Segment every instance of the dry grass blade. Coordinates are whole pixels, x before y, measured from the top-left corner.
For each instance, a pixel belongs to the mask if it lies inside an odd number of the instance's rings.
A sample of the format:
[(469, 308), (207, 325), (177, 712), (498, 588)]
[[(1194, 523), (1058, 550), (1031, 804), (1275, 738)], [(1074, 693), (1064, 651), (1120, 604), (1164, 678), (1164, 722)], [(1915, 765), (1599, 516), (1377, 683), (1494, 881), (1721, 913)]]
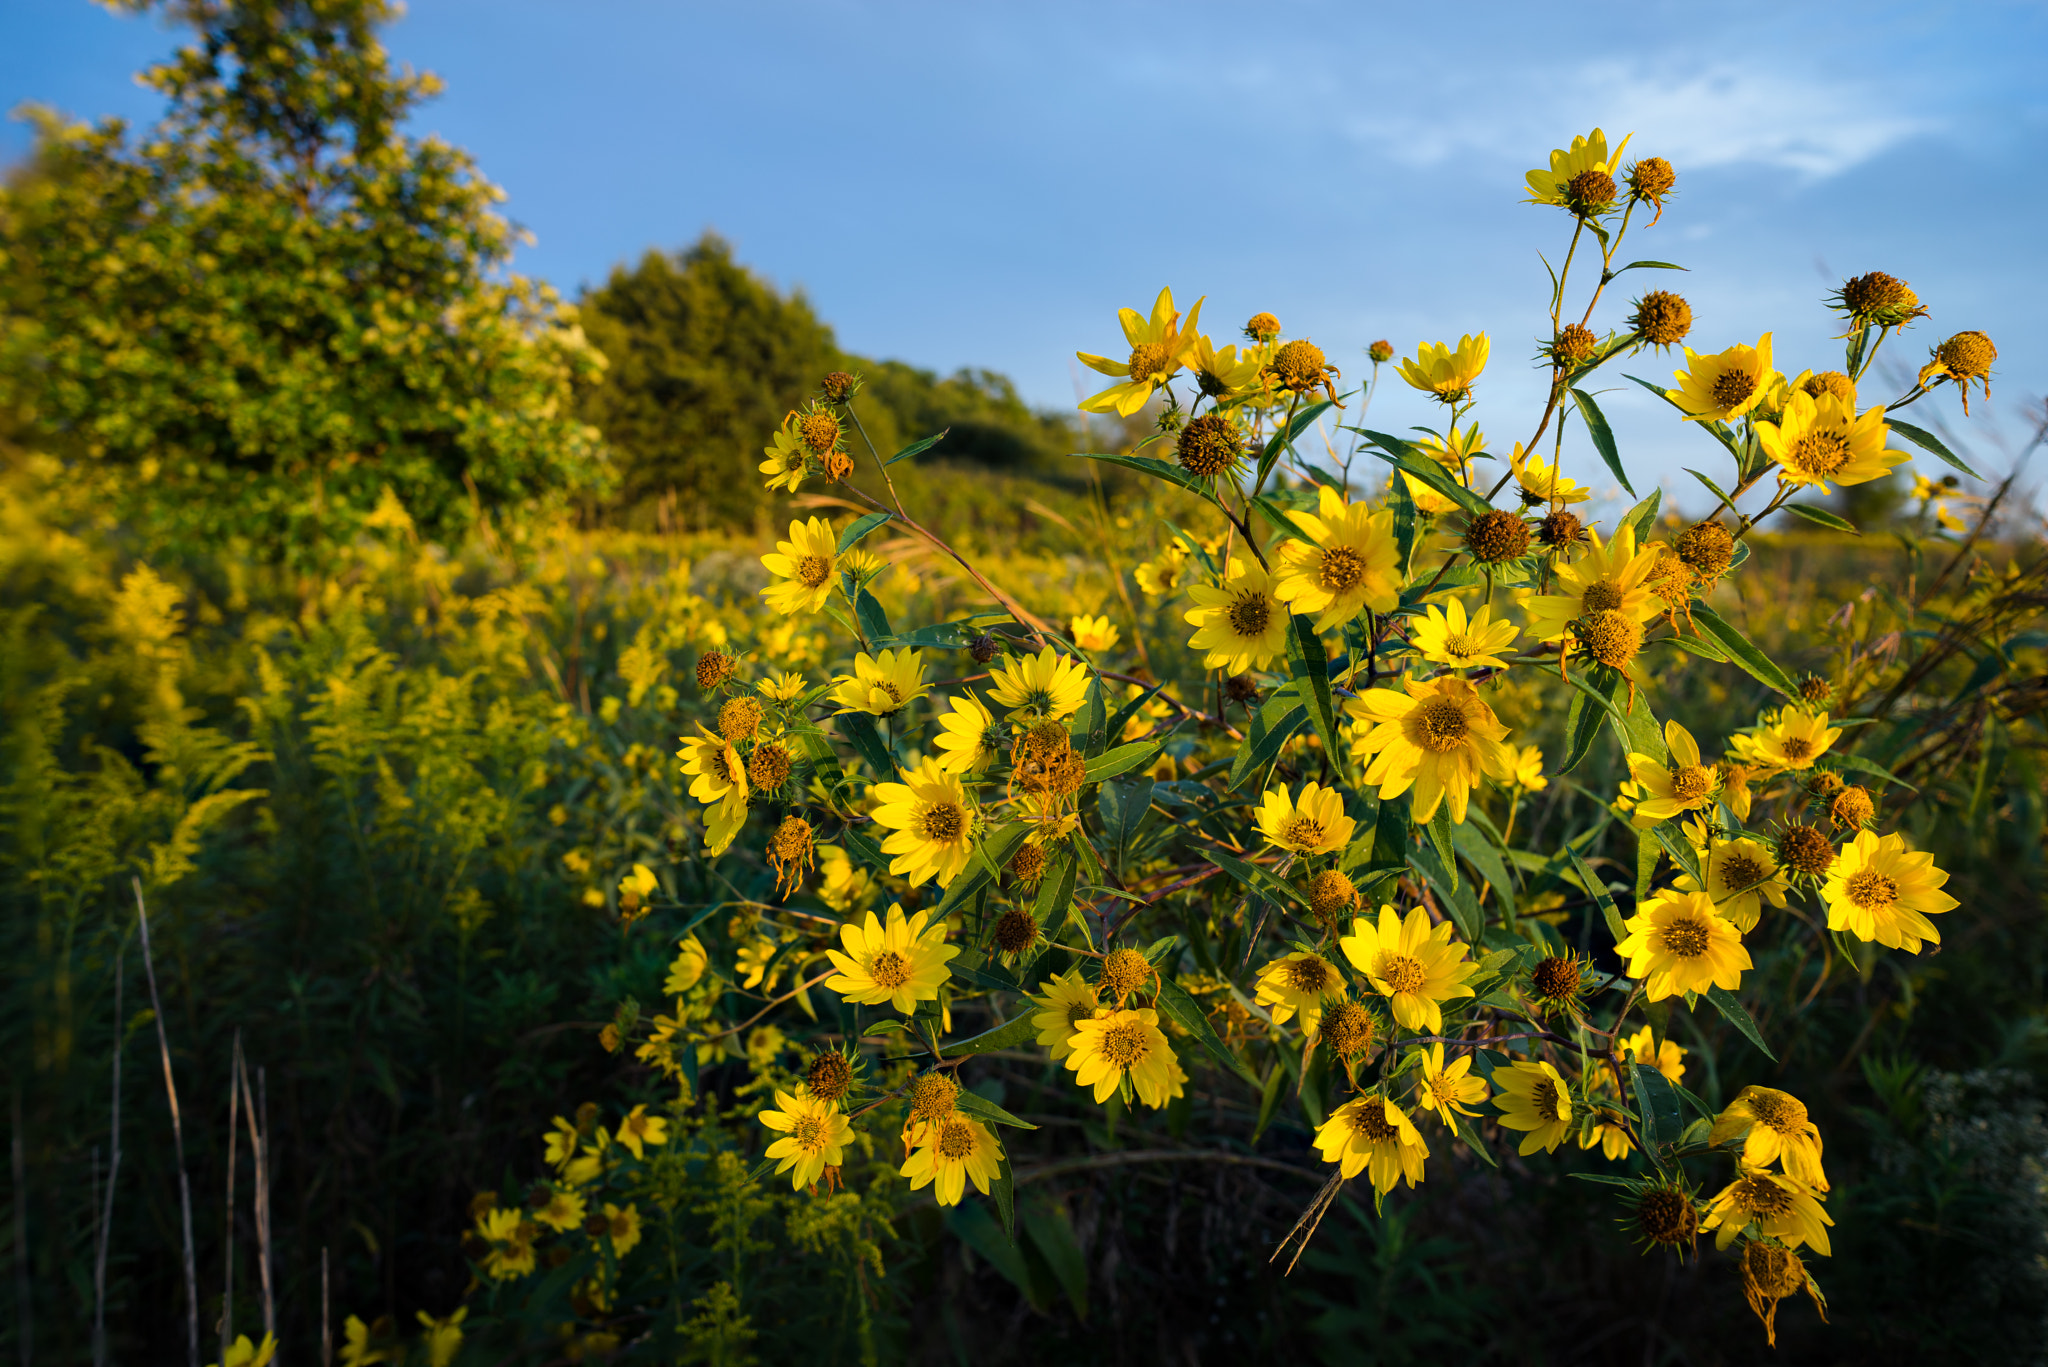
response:
[(1331, 1176), (1305, 1209), (1294, 1225), (1282, 1239), (1269, 1259), (1269, 1263), (1277, 1260), (1297, 1234), (1301, 1236), (1283, 1276), (1290, 1275), (1315, 1233), (1328, 1209), (1334, 1203), (1345, 1181), (1340, 1172)]
[(139, 879), (131, 878), (138, 911), (138, 923), (167, 1093), (173, 1124), (174, 1154), (178, 1175), (182, 1216), (183, 1260), (187, 1294), (187, 1344), (190, 1367), (200, 1367), (198, 1296), (190, 1185), (184, 1159), (182, 1119), (175, 1083), (167, 1035), (154, 971), (146, 908)]

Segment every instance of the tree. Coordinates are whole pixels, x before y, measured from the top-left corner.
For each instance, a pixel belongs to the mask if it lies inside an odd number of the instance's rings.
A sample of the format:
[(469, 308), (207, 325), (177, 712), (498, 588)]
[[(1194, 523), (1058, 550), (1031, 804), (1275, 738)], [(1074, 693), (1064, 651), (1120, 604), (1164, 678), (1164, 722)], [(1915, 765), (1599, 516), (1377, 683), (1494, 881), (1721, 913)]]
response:
[[(575, 391), (603, 368), (569, 309), (546, 288), (517, 277), (492, 278), (509, 260), (516, 233), (490, 206), (503, 197), (457, 148), (397, 132), (410, 109), (439, 89), (433, 77), (393, 71), (375, 31), (396, 14), (388, 0), (169, 0), (166, 11), (197, 39), (143, 76), (170, 104), (163, 122), (136, 140), (119, 120), (81, 126), (37, 110), (38, 144), (30, 169), (0, 194), (0, 404), (26, 415), (16, 438), (59, 458), (70, 493), (112, 513), (153, 548), (203, 552), (237, 544), (261, 558), (307, 564), (359, 529), (390, 489), (430, 538), (455, 540), (492, 513), (512, 527), (608, 483), (602, 442), (574, 414)], [(155, 9), (157, 0), (121, 0), (123, 9)]]

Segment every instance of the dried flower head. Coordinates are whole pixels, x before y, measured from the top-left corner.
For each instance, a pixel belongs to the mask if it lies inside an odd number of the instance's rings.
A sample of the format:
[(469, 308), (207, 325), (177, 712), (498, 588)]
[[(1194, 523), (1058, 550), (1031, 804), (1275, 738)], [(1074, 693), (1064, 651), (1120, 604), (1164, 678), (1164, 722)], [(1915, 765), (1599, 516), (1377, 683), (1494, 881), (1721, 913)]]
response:
[(1531, 537), (1529, 525), (1516, 513), (1495, 509), (1475, 517), (1468, 525), (1464, 538), (1466, 547), (1474, 560), (1487, 565), (1496, 565), (1519, 558), (1527, 552)]
[(1879, 270), (1849, 279), (1830, 297), (1835, 307), (1844, 312), (1856, 323), (1884, 327), (1901, 326), (1928, 313), (1907, 283)]
[(1243, 435), (1228, 419), (1212, 413), (1195, 418), (1183, 428), (1176, 442), (1176, 455), (1181, 467), (1198, 478), (1207, 479), (1234, 470), (1246, 454)]
[(1291, 393), (1304, 394), (1320, 389), (1328, 390), (1334, 402), (1333, 381), (1341, 375), (1337, 368), (1327, 363), (1323, 352), (1310, 341), (1297, 339), (1280, 346), (1264, 370), (1264, 375), (1273, 386)]
[(708, 693), (718, 688), (732, 678), (738, 666), (737, 657), (714, 647), (700, 656), (695, 668), (695, 679), (700, 690)]
[(1860, 785), (1850, 785), (1843, 788), (1834, 798), (1830, 811), (1832, 823), (1839, 828), (1860, 828), (1875, 816), (1875, 802), (1869, 791)]
[(858, 377), (843, 371), (834, 371), (827, 374), (821, 383), (821, 390), (825, 399), (837, 403), (842, 403), (852, 397), (860, 385)]
[(850, 1092), (854, 1076), (853, 1065), (845, 1055), (835, 1050), (817, 1055), (805, 1072), (805, 1084), (811, 1095), (827, 1103), (841, 1102)]
[(1689, 570), (1695, 582), (1702, 586), (1710, 584), (1729, 569), (1732, 563), (1735, 544), (1732, 535), (1723, 524), (1711, 520), (1694, 524), (1676, 539), (1676, 556)]
[(1776, 854), (1779, 864), (1792, 872), (1816, 879), (1826, 874), (1835, 861), (1836, 851), (1827, 835), (1811, 825), (1794, 824), (1785, 828), (1778, 837)]
[(747, 772), (750, 789), (763, 794), (773, 794), (779, 791), (790, 776), (792, 769), (792, 759), (786, 747), (777, 740), (764, 740), (757, 744), (748, 760)]
[(1571, 178), (1564, 190), (1565, 207), (1582, 218), (1596, 217), (1611, 210), (1618, 193), (1615, 181), (1608, 172), (1595, 168), (1580, 172)]
[(1649, 292), (1636, 302), (1635, 311), (1628, 320), (1632, 330), (1648, 344), (1661, 348), (1679, 345), (1691, 331), (1694, 320), (1689, 304), (1683, 297), (1673, 292), (1659, 290)]
[(1618, 670), (1625, 670), (1640, 651), (1643, 641), (1643, 626), (1632, 617), (1616, 609), (1604, 609), (1579, 620), (1574, 632), (1589, 655), (1601, 663)]
[(1575, 323), (1568, 325), (1557, 334), (1551, 346), (1551, 353), (1554, 359), (1568, 368), (1576, 368), (1591, 360), (1598, 350), (1599, 338), (1590, 328)]
[(1327, 927), (1334, 925), (1345, 912), (1356, 909), (1360, 905), (1361, 897), (1352, 880), (1342, 870), (1331, 868), (1320, 872), (1311, 880), (1307, 891), (1312, 913), (1318, 921)]
[(1583, 539), (1585, 534), (1584, 527), (1580, 519), (1568, 510), (1560, 509), (1544, 517), (1538, 525), (1538, 538), (1544, 545), (1557, 548), (1571, 545)]
[(1153, 978), (1154, 970), (1143, 954), (1137, 950), (1126, 947), (1111, 951), (1103, 960), (1100, 982), (1103, 990), (1122, 1001)]
[(1278, 338), (1281, 330), (1281, 323), (1272, 313), (1261, 312), (1252, 316), (1245, 324), (1243, 330), (1245, 336), (1254, 342), (1268, 343)]
[(1044, 847), (1038, 843), (1026, 840), (1012, 855), (1006, 867), (1009, 877), (1016, 885), (1028, 888), (1036, 886), (1043, 878), (1048, 862)]
[(1367, 352), (1370, 360), (1376, 364), (1383, 364), (1391, 360), (1395, 352), (1390, 342), (1386, 340), (1376, 340), (1369, 345)]
[(722, 704), (718, 716), (718, 729), (727, 742), (735, 745), (753, 736), (759, 727), (764, 715), (760, 702), (752, 696), (741, 695), (729, 699)]
[(788, 896), (801, 887), (803, 878), (812, 866), (814, 853), (814, 832), (808, 821), (792, 813), (780, 823), (770, 839), (768, 853), (770, 862), (777, 872), (778, 895)]

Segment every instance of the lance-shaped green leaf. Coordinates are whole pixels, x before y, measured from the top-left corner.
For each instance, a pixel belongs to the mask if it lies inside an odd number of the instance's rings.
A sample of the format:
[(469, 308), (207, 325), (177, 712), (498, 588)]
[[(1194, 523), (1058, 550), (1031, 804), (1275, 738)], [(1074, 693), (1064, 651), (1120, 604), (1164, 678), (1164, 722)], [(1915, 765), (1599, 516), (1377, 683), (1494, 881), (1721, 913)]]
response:
[(1035, 1029), (1031, 1021), (1032, 1012), (1027, 1009), (1015, 1017), (990, 1030), (964, 1040), (946, 1044), (942, 1051), (944, 1057), (952, 1058), (979, 1054), (1028, 1044), (1035, 1037)]
[(1626, 928), (1608, 891), (1605, 882), (1597, 878), (1575, 849), (1567, 845), (1566, 850), (1573, 868), (1582, 886), (1595, 901), (1617, 945), (1627, 938)]
[(1921, 428), (1888, 416), (1885, 420), (1892, 429), (1964, 474), (1976, 479), (1984, 478), (1964, 462), (1933, 434)]
[(1213, 1028), (1197, 1001), (1172, 978), (1162, 976), (1158, 1001), (1159, 1011), (1189, 1033), (1218, 1061), (1235, 1074), (1255, 1087), (1261, 1086), (1261, 1081), (1236, 1054), (1229, 1050)]
[(1038, 1126), (1022, 1120), (971, 1090), (962, 1088), (956, 1096), (955, 1103), (959, 1110), (987, 1122), (1033, 1131)]
[(1106, 837), (1121, 859), (1128, 852), (1139, 833), (1141, 824), (1150, 810), (1155, 781), (1145, 775), (1127, 775), (1122, 778), (1103, 783), (1099, 789), (1098, 806)]
[(833, 721), (839, 734), (847, 740), (866, 763), (878, 780), (889, 781), (895, 779), (895, 767), (893, 757), (878, 731), (872, 716), (866, 713), (850, 711), (837, 714)]
[(1798, 687), (1785, 670), (1769, 658), (1738, 628), (1702, 603), (1695, 602), (1690, 609), (1693, 621), (1703, 634), (1719, 645), (1736, 664), (1769, 687), (1796, 701), (1799, 696)]
[(1268, 700), (1253, 716), (1246, 737), (1231, 767), (1227, 789), (1234, 792), (1249, 778), (1263, 772), (1287, 741), (1307, 720), (1306, 710), (1299, 697), (1290, 694)]
[(844, 529), (837, 544), (836, 553), (843, 556), (868, 535), (892, 518), (892, 514), (885, 512), (875, 512), (860, 517)]
[(1813, 505), (1800, 503), (1787, 503), (1782, 506), (1782, 510), (1827, 529), (1860, 536), (1860, 530), (1853, 524), (1835, 514)]
[(1432, 845), (1424, 844), (1415, 847), (1408, 852), (1408, 862), (1436, 892), (1445, 911), (1468, 944), (1476, 945), (1481, 942), (1484, 929), (1484, 918), (1469, 886), (1461, 886), (1454, 882)]
[(1216, 500), (1206, 481), (1197, 478), (1179, 467), (1156, 458), (1098, 453), (1082, 453), (1083, 458), (1096, 460), (1136, 471), (1182, 488), (1214, 504)]
[(1630, 1066), (1632, 1086), (1637, 1101), (1641, 1136), (1653, 1162), (1663, 1166), (1658, 1147), (1677, 1143), (1685, 1127), (1680, 1100), (1667, 1078), (1654, 1066), (1635, 1063)]
[(972, 859), (954, 878), (932, 919), (941, 920), (967, 898), (995, 879), (1028, 835), (1032, 824), (1022, 821), (1012, 821), (990, 831), (975, 843)]
[(1334, 406), (1328, 399), (1322, 399), (1302, 408), (1278, 427), (1261, 452), (1258, 463), (1255, 485), (1262, 486), (1282, 453), (1323, 414)]
[(1335, 765), (1339, 752), (1337, 748), (1337, 725), (1324, 643), (1308, 617), (1294, 614), (1291, 619), (1293, 630), (1288, 634), (1287, 647), (1292, 675), (1300, 685), (1297, 691), (1306, 701), (1309, 717), (1331, 763)]
[(1639, 545), (1648, 540), (1655, 523), (1655, 519), (1661, 507), (1662, 489), (1654, 489), (1618, 521), (1617, 528), (1625, 526), (1632, 528)]
[(957, 649), (967, 647), (979, 633), (970, 620), (938, 624), (920, 627), (895, 637), (895, 644), (901, 647)]
[(950, 428), (935, 435), (924, 438), (912, 443), (894, 455), (885, 463), (891, 465), (907, 459), (911, 459), (936, 445), (946, 437)]
[(891, 642), (893, 634), (886, 611), (866, 587), (858, 588), (855, 600), (855, 615), (870, 647), (879, 648)]
[(1755, 1021), (1732, 992), (1718, 986), (1711, 986), (1702, 994), (1719, 1010), (1723, 1017), (1769, 1058), (1775, 1061), (1775, 1055), (1765, 1043)]
[(860, 827), (849, 825), (842, 832), (841, 840), (850, 852), (870, 868), (883, 875), (888, 875), (891, 862), (890, 857), (882, 852), (878, 842), (868, 833), (873, 827)]
[(1397, 437), (1364, 429), (1348, 429), (1355, 431), (1380, 448), (1375, 454), (1418, 480), (1469, 513), (1482, 514), (1490, 510), (1490, 505), (1476, 493), (1451, 478), (1445, 467), (1411, 444)]
[[(1042, 878), (1034, 907), (1034, 915), (1038, 925), (1050, 936), (1066, 920), (1072, 907), (1077, 878), (1077, 860), (1072, 850), (1062, 850), (1054, 859), (1052, 866)], [(1084, 924), (1081, 928), (1085, 936), (1088, 930)]]
[(1308, 909), (1308, 903), (1299, 891), (1290, 884), (1262, 866), (1242, 860), (1222, 850), (1207, 849), (1200, 851), (1202, 856), (1222, 869), (1248, 890), (1270, 901), (1291, 903), (1304, 910)]
[(1697, 855), (1690, 843), (1675, 830), (1671, 822), (1664, 820), (1651, 829), (1651, 833), (1664, 851), (1682, 871), (1694, 880), (1695, 884), (1701, 887), (1705, 886)]
[(1571, 392), (1587, 428), (1590, 439), (1613, 475), (1632, 498), (1636, 496), (1627, 476), (1610, 426), (1592, 397), (1583, 390), (1574, 388)]
[(1118, 747), (1087, 761), (1085, 768), (1085, 782), (1092, 783), (1110, 779), (1150, 765), (1162, 748), (1156, 741), (1140, 741)]
[(1869, 774), (1883, 781), (1899, 785), (1917, 793), (1919, 789), (1901, 779), (1885, 767), (1864, 757), (1856, 755), (1843, 755), (1836, 757), (1839, 765), (1843, 768)]
[(1042, 1198), (1026, 1202), (1020, 1217), (1025, 1233), (1063, 1289), (1078, 1318), (1085, 1323), (1088, 1311), (1088, 1274), (1084, 1256), (1065, 1208)]

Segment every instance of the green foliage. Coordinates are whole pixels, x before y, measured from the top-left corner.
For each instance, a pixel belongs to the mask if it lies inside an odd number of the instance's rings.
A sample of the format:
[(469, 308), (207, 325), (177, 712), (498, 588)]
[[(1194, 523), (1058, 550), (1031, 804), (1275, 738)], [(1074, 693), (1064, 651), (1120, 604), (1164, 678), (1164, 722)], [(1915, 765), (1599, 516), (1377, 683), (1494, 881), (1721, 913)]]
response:
[(111, 514), (152, 546), (204, 552), (231, 540), (267, 559), (313, 562), (354, 537), (390, 487), (429, 537), (453, 542), (492, 515), (517, 523), (603, 485), (607, 467), (596, 436), (572, 416), (573, 393), (602, 369), (568, 309), (543, 285), (494, 275), (509, 259), (515, 232), (490, 209), (501, 196), (456, 148), (396, 131), (435, 80), (393, 71), (374, 31), (395, 12), (384, 0), (176, 0), (167, 13), (194, 30), (194, 42), (143, 76), (170, 104), (164, 123), (137, 137), (117, 121), (81, 127), (39, 110), (34, 161), (0, 197), (0, 402), (14, 414), (20, 442), (60, 456), (78, 507)]

